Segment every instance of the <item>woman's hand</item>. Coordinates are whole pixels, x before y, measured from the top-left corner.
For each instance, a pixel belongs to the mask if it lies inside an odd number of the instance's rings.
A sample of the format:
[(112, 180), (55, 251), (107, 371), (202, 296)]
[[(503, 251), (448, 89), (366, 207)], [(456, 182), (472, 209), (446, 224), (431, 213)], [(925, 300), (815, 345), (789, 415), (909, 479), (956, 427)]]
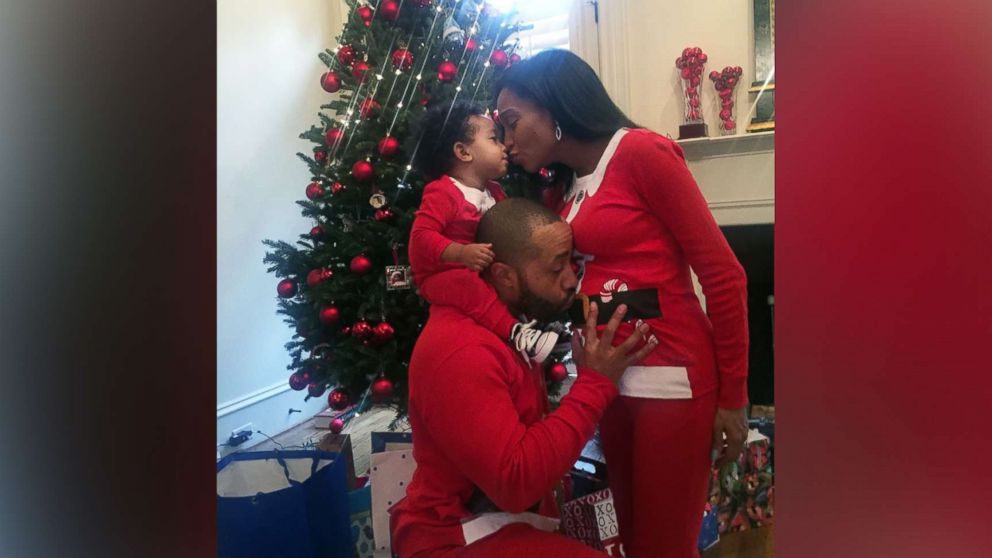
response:
[(598, 305), (592, 301), (582, 335), (585, 339), (584, 345), (579, 342), (579, 335), (573, 336), (572, 343), (573, 356), (577, 366), (591, 369), (605, 376), (617, 384), (627, 367), (639, 362), (659, 344), (657, 338), (652, 336), (641, 349), (635, 350), (636, 346), (651, 329), (646, 323), (640, 323), (626, 340), (616, 347), (612, 346), (614, 335), (627, 309), (626, 305), (619, 306), (604, 328), (602, 336), (598, 338), (596, 328), (598, 313)]

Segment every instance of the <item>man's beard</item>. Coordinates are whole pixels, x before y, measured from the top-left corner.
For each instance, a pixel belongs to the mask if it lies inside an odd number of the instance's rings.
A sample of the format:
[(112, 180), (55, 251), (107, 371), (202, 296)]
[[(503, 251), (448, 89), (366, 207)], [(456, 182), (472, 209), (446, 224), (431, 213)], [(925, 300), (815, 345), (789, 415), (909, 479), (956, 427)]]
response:
[[(518, 307), (527, 317), (538, 320), (539, 322), (548, 323), (557, 320), (562, 317), (572, 301), (573, 296), (568, 296), (562, 303), (556, 303), (541, 297), (530, 290), (524, 280), (521, 284), (521, 295)], [(574, 289), (571, 294), (574, 295)]]

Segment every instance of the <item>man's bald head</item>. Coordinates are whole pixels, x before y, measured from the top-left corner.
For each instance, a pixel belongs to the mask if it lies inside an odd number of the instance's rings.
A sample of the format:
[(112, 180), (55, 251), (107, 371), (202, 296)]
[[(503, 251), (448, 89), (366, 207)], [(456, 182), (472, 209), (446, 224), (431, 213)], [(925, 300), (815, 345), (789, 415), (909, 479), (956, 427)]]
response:
[(491, 244), (497, 261), (503, 262), (519, 270), (526, 266), (526, 263), (540, 255), (539, 247), (534, 243), (533, 231), (541, 227), (561, 221), (560, 216), (536, 202), (523, 198), (508, 198), (496, 204), (483, 215), (477, 228), (476, 239), (478, 243)]

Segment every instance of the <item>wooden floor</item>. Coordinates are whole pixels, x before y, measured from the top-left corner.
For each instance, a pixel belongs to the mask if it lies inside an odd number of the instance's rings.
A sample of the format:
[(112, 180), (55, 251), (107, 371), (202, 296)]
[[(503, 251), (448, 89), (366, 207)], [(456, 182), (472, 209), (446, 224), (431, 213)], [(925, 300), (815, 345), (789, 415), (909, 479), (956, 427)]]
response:
[[(368, 474), (371, 448), (371, 433), (387, 431), (395, 416), (395, 411), (384, 407), (373, 407), (367, 412), (350, 420), (343, 433), (350, 434), (355, 464), (356, 475), (361, 476)], [(727, 534), (723, 535), (716, 545), (701, 554), (701, 558), (772, 558), (774, 554), (772, 526), (759, 529)], [(316, 428), (314, 418), (251, 448), (250, 451), (265, 451), (279, 448), (288, 449), (309, 444), (317, 444), (321, 438), (328, 434), (329, 430)], [(404, 420), (397, 424), (397, 431), (409, 431), (409, 424)]]

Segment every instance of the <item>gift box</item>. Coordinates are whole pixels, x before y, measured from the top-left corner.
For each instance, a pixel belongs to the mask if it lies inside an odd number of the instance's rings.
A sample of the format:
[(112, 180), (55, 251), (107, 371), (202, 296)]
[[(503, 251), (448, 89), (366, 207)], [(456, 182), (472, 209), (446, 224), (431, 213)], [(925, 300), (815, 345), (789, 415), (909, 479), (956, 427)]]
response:
[(349, 493), (349, 505), (352, 541), (355, 547), (355, 558), (372, 558), (374, 554), (374, 534), (372, 526), (371, 503), (371, 487), (367, 485)]
[(612, 556), (624, 556), (620, 540), (619, 529), (612, 495), (609, 489), (604, 489), (566, 502), (562, 507), (561, 512), (562, 530), (566, 536), (580, 541), (593, 548), (603, 551)]

